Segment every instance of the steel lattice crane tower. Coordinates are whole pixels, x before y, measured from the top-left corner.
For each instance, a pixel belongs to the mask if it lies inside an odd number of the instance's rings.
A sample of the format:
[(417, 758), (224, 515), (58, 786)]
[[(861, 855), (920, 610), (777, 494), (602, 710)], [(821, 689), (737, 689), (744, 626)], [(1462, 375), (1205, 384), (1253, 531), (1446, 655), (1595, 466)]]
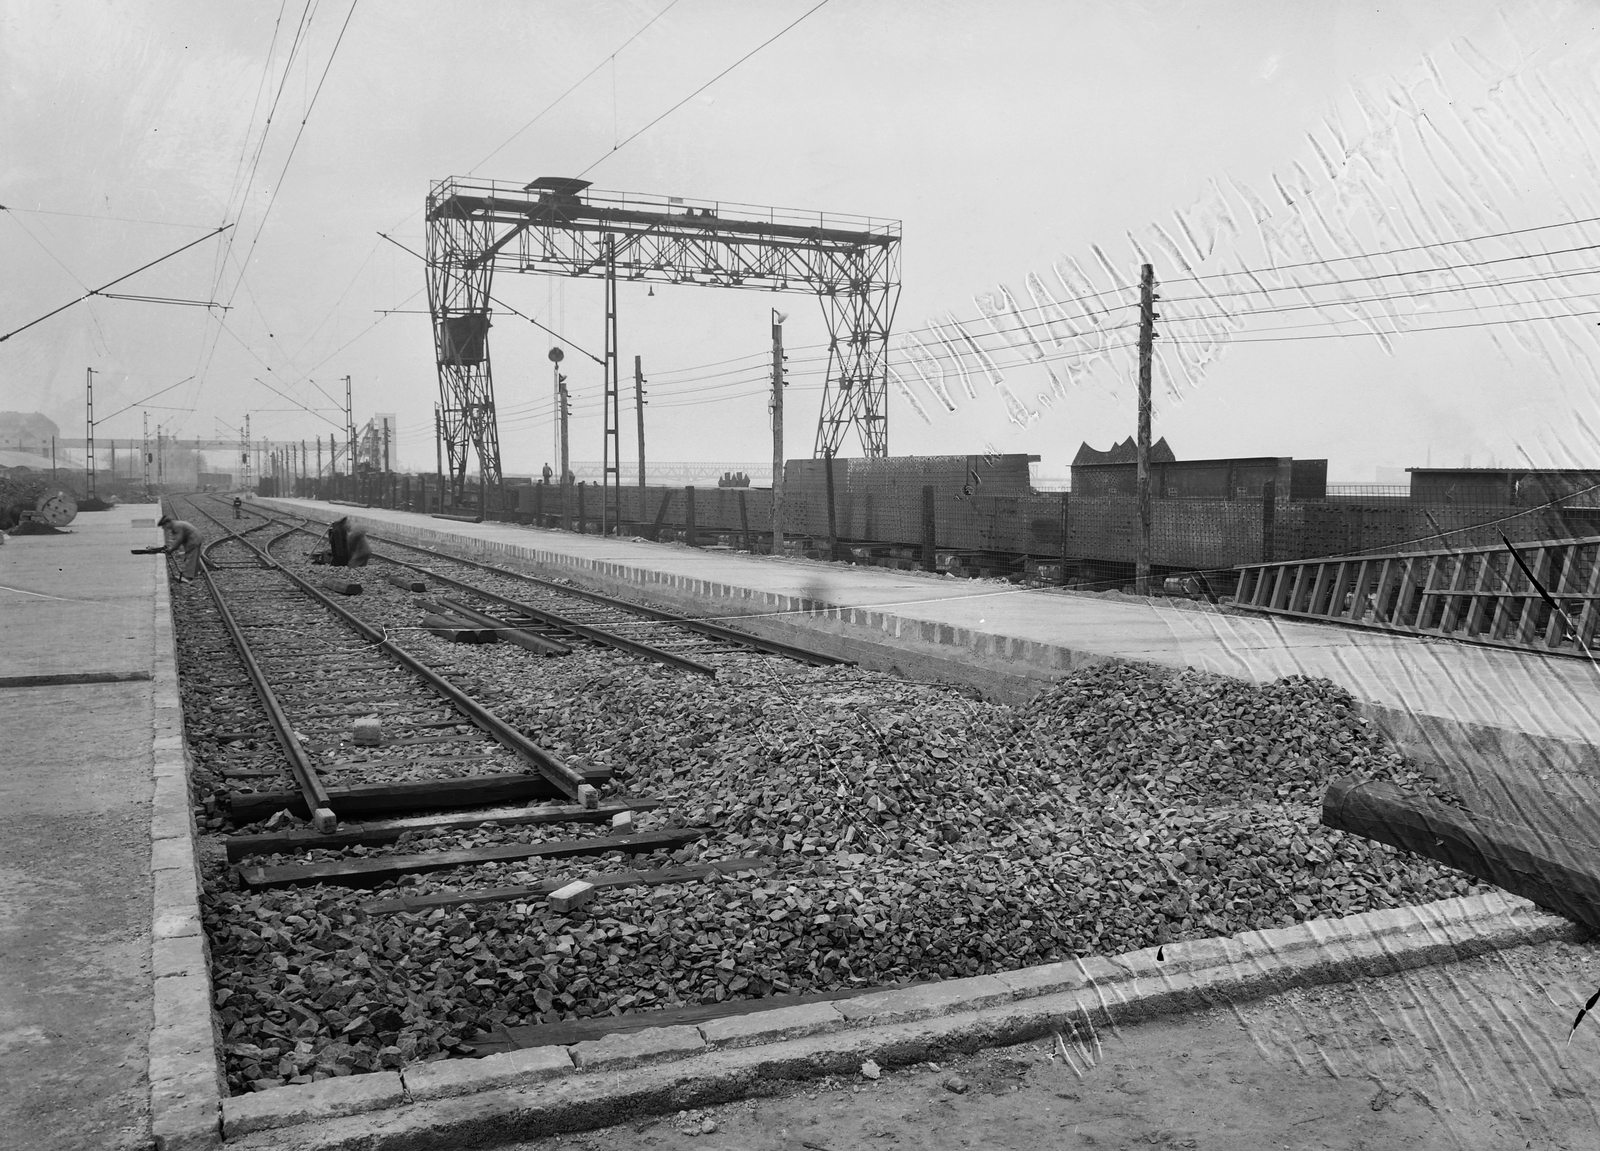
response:
[(453, 486), (459, 492), (464, 483), (469, 447), (477, 452), (485, 484), (498, 484), (501, 474), (488, 339), (492, 313), (491, 281), (495, 271), (601, 278), (608, 280), (606, 331), (606, 457), (615, 462), (616, 325), (614, 284), (619, 277), (633, 281), (810, 293), (819, 298), (830, 335), (829, 362), (814, 452), (837, 454), (852, 427), (867, 457), (887, 456), (887, 344), (899, 293), (900, 221), (594, 190), (587, 181), (549, 176), (521, 185), (454, 177), (433, 184), (427, 199), (427, 278), (443, 411), (443, 434)]

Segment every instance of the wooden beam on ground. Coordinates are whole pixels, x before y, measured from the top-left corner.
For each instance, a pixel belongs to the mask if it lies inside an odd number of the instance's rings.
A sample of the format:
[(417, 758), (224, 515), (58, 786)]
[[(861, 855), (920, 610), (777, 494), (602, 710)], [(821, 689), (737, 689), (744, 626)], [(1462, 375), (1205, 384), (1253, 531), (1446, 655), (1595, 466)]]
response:
[(562, 858), (618, 852), (643, 854), (662, 849), (679, 847), (705, 836), (705, 828), (666, 829), (625, 836), (602, 836), (527, 844), (517, 843), (470, 849), (266, 867), (241, 868), (241, 875), (247, 886), (256, 889), (323, 883), (358, 887), (373, 886), (402, 876), (493, 862), (510, 862), (536, 858)]
[(441, 596), (438, 604), (448, 611), (480, 627), (493, 628), (503, 641), (508, 642), (542, 656), (562, 656), (571, 654), (571, 647), (539, 635), (502, 619), (480, 612), (458, 601)]
[(405, 591), (416, 593), (422, 593), (428, 591), (426, 582), (417, 576), (402, 572), (398, 572), (389, 575), (386, 580), (391, 585)]
[[(373, 901), (358, 906), (357, 911), (368, 915), (414, 912), (472, 904), (525, 901), (541, 901), (551, 892), (570, 882), (570, 877), (544, 881), (536, 885), (433, 893), (426, 895)], [(776, 865), (771, 857), (749, 856), (698, 864), (658, 869), (613, 872), (584, 876), (585, 881), (600, 889), (692, 882), (717, 874), (734, 875), (770, 869)]]
[(430, 819), (384, 821), (346, 827), (331, 834), (303, 831), (232, 836), (224, 840), (229, 863), (249, 856), (289, 852), (315, 848), (341, 848), (359, 845), (372, 846), (395, 842), (407, 832), (425, 834), (471, 829), (491, 822), (505, 827), (568, 822), (606, 822), (619, 813), (651, 811), (661, 805), (655, 800), (623, 800), (604, 803), (592, 809), (574, 805), (555, 805), (524, 811), (495, 815), (478, 813)]
[(450, 642), (470, 644), (484, 644), (497, 642), (499, 637), (494, 629), (478, 627), (469, 621), (453, 615), (444, 615), (424, 613), (421, 625), (423, 629)]
[[(553, 783), (538, 773), (496, 773), (474, 776), (403, 783), (379, 783), (327, 789), (329, 800), (343, 816), (391, 815), (444, 808), (482, 806), (492, 804), (569, 798)], [(234, 792), (227, 799), (230, 817), (236, 825), (264, 820), (283, 808), (304, 819), (309, 815), (299, 791)]]
[(1577, 843), (1537, 829), (1462, 810), (1404, 791), (1393, 784), (1347, 780), (1331, 781), (1323, 799), (1322, 824), (1428, 857), (1533, 901), (1592, 929), (1600, 929), (1600, 843), (1600, 820), (1593, 843)]
[(348, 596), (358, 595), (362, 593), (362, 585), (358, 582), (341, 577), (328, 576), (320, 578), (317, 582), (319, 586), (326, 590), (339, 595)]

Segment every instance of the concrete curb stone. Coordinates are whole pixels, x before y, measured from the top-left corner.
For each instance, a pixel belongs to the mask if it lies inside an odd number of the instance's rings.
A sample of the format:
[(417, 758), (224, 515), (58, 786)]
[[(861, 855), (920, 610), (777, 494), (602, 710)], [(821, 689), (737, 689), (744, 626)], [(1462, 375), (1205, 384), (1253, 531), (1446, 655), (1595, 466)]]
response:
[(831, 1001), (773, 1009), (708, 1021), (699, 1025), (699, 1030), (710, 1049), (746, 1046), (777, 1042), (840, 1030), (848, 1025), (848, 1020)]
[(152, 756), (153, 791), (151, 816), (153, 1025), (149, 1037), (151, 1129), (157, 1151), (196, 1151), (221, 1145), (220, 1108), (223, 1086), (219, 1038), (212, 1009), (208, 950), (202, 927), (199, 899), (200, 877), (188, 783), (190, 767), (178, 690), (176, 644), (164, 557), (155, 557)]
[(404, 1086), (399, 1072), (385, 1071), (327, 1079), (309, 1084), (225, 1098), (222, 1102), (222, 1134), (225, 1139), (255, 1131), (312, 1123), (393, 1106), (405, 1100)]
[[(840, 1001), (781, 1008), (685, 1027), (657, 1028), (577, 1045), (595, 1054), (576, 1058), (577, 1072), (561, 1073), (558, 1049), (539, 1049), (560, 1075), (559, 1082), (506, 1081), (501, 1072), (455, 1061), (409, 1069), (402, 1074), (427, 1090), (428, 1075), (440, 1076), (440, 1091), (396, 1110), (271, 1131), (271, 1142), (244, 1140), (240, 1148), (281, 1148), (285, 1151), (400, 1151), (422, 1145), (462, 1145), (590, 1129), (649, 1114), (726, 1102), (760, 1090), (763, 1082), (854, 1074), (866, 1058), (891, 1067), (1034, 1039), (1074, 1026), (1111, 1029), (1170, 1012), (1227, 1005), (1288, 989), (1349, 981), (1529, 943), (1587, 938), (1587, 930), (1517, 898), (1495, 893), (1220, 939), (1170, 945), (1158, 961), (1152, 948), (1109, 959), (1087, 959), (933, 986), (950, 989), (951, 997), (918, 998), (914, 987), (867, 997), (880, 1001), (852, 1027)], [(308, 1090), (286, 1087), (265, 1096)], [(973, 998), (959, 999), (963, 984)]]
[(575, 1070), (571, 1054), (566, 1047), (550, 1046), (494, 1054), (479, 1060), (448, 1060), (416, 1064), (403, 1070), (401, 1074), (407, 1097), (416, 1101), (466, 1094), (499, 1087), (518, 1086), (571, 1074)]
[(573, 1061), (580, 1070), (620, 1070), (648, 1063), (681, 1058), (706, 1051), (707, 1043), (697, 1027), (689, 1026), (646, 1027), (638, 1031), (606, 1035), (599, 1039), (579, 1042), (571, 1047)]

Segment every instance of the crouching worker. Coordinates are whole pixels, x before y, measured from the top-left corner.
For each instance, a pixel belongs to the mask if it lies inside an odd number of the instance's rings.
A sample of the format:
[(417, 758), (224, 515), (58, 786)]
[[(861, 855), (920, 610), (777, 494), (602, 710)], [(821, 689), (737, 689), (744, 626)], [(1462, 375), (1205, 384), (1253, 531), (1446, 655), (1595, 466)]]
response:
[(157, 525), (163, 528), (167, 542), (163, 549), (164, 553), (170, 555), (177, 551), (182, 550), (180, 582), (189, 582), (198, 576), (203, 541), (197, 529), (187, 521), (175, 520), (169, 516), (162, 516)]
[(334, 566), (365, 567), (372, 553), (364, 531), (360, 527), (351, 527), (348, 517), (342, 517), (329, 526), (328, 535), (330, 550), (329, 562)]

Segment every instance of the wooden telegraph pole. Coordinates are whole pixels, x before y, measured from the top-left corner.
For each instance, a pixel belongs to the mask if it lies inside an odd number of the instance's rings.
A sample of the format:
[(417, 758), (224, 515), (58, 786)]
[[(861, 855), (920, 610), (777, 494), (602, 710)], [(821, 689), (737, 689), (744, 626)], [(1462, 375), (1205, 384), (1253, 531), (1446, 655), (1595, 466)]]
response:
[(571, 530), (568, 435), (568, 408), (565, 376), (559, 371), (559, 366), (564, 357), (563, 349), (553, 346), (546, 355), (552, 363), (558, 426), (562, 521), (564, 529)]
[(641, 357), (636, 355), (634, 367), (638, 450), (638, 473), (637, 482), (639, 490), (639, 519), (643, 521), (647, 514), (646, 501), (645, 423), (643, 408), (645, 405)]
[(782, 553), (782, 508), (784, 475), (783, 418), (784, 361), (782, 324), (787, 315), (773, 309), (772, 314), (771, 334), (772, 340), (772, 420), (773, 442), (772, 509), (772, 554), (777, 555)]
[(1138, 343), (1138, 411), (1136, 489), (1139, 523), (1139, 533), (1136, 556), (1135, 591), (1140, 596), (1150, 596), (1151, 537), (1152, 515), (1150, 481), (1151, 389), (1154, 313), (1155, 285), (1152, 265), (1144, 264), (1141, 269), (1140, 288), (1140, 323)]

